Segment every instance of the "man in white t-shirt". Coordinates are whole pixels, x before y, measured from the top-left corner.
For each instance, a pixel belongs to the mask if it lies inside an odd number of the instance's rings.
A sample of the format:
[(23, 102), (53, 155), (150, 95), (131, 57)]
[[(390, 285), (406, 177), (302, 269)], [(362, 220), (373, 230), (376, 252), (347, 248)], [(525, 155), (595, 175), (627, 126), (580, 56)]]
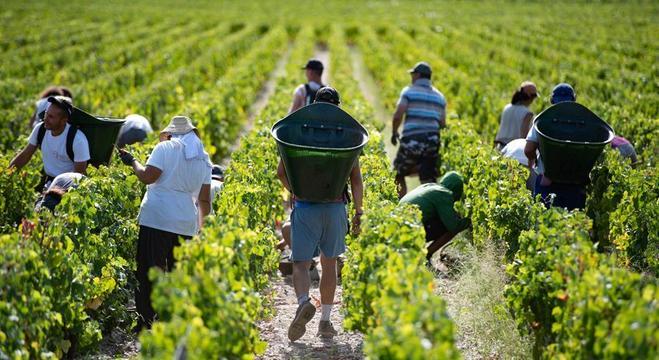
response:
[(326, 86), (322, 84), (322, 76), (324, 67), (321, 61), (316, 59), (310, 59), (302, 69), (306, 71), (305, 72), (308, 82), (300, 85), (295, 89), (293, 102), (288, 112), (291, 113), (314, 102), (316, 93), (320, 88)]
[(211, 205), (210, 191), (212, 163), (205, 151), (197, 130), (188, 117), (176, 115), (160, 134), (161, 142), (154, 148), (145, 165), (136, 160), (130, 153), (124, 150), (119, 150), (121, 160), (125, 164), (131, 166), (135, 174), (141, 182), (147, 185), (147, 190), (142, 201), (138, 217), (139, 231), (136, 262), (138, 286), (135, 293), (136, 308), (139, 315), (138, 328), (150, 328), (157, 315), (152, 306), (150, 297), (152, 284), (148, 276), (150, 267), (158, 267), (165, 271), (171, 271), (174, 265), (174, 248), (180, 245), (180, 237), (188, 239), (197, 234), (203, 224), (203, 218), (210, 213)]
[[(26, 147), (11, 161), (10, 166), (20, 169), (28, 163), (38, 148), (42, 151), (43, 170), (47, 182), (59, 175), (68, 172), (74, 172), (85, 174), (90, 157), (89, 144), (83, 132), (71, 127), (68, 122), (74, 108), (67, 98), (59, 96), (57, 97), (49, 97), (48, 101), (52, 105), (47, 108), (43, 124), (37, 126), (33, 129)], [(72, 136), (72, 142), (67, 144), (68, 136)], [(74, 130), (73, 136), (68, 133)], [(43, 126), (45, 130), (40, 131)]]

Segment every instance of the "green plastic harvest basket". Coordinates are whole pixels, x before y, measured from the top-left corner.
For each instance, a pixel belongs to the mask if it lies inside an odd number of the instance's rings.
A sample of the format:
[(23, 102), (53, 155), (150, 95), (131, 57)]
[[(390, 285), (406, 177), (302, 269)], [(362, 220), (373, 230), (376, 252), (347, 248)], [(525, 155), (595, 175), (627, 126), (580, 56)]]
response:
[(539, 149), (545, 169), (545, 175), (555, 183), (580, 184), (586, 183), (590, 172), (606, 145), (610, 143), (614, 136), (614, 132), (610, 125), (584, 106), (575, 102), (562, 102), (549, 107), (537, 116), (534, 125), (539, 135)]
[(70, 123), (78, 126), (85, 135), (90, 146), (90, 164), (97, 167), (101, 165), (108, 165), (111, 160), (115, 142), (121, 127), (125, 121), (124, 119), (117, 119), (93, 116), (78, 108), (74, 107)]
[(316, 202), (329, 202), (334, 201), (341, 196), (350, 173), (368, 139), (368, 132), (362, 125), (346, 112), (334, 105), (326, 103), (315, 103), (302, 108), (279, 121), (272, 128), (271, 133), (277, 143), (279, 153), (283, 162), (287, 178), (291, 186), (293, 194), (300, 200)]

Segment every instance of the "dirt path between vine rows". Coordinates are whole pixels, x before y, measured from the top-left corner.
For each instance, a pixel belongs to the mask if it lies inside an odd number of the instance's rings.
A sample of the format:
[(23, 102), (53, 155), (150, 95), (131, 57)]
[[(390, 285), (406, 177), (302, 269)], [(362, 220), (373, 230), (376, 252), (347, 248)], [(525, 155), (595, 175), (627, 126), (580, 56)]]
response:
[(260, 90), (257, 95), (255, 100), (249, 108), (247, 122), (241, 131), (233, 145), (232, 145), (228, 156), (221, 161), (223, 165), (228, 166), (231, 159), (230, 154), (231, 154), (240, 147), (242, 137), (249, 133), (253, 127), (256, 118), (266, 106), (270, 98), (273, 94), (275, 90), (277, 79), (285, 74), (285, 69), (293, 47), (291, 42), (289, 44), (287, 50), (279, 59), (273, 71), (267, 81)]
[(332, 340), (326, 340), (316, 336), (320, 315), (320, 296), (317, 281), (313, 281), (310, 295), (313, 303), (317, 305), (318, 311), (312, 320), (308, 323), (305, 335), (295, 342), (289, 342), (287, 335), (288, 326), (294, 317), (298, 305), (290, 276), (282, 277), (273, 278), (271, 288), (275, 295), (273, 305), (275, 313), (273, 318), (258, 324), (261, 332), (261, 339), (268, 343), (266, 351), (259, 359), (363, 359), (362, 345), (363, 339), (361, 333), (348, 332), (343, 329), (343, 316), (341, 312), (342, 288), (338, 284), (331, 320), (338, 333)]
[[(331, 320), (338, 333), (332, 340), (326, 340), (316, 336), (320, 315), (320, 297), (318, 285), (318, 280), (322, 273), (321, 266), (316, 266), (317, 275), (312, 274), (312, 285), (310, 295), (318, 310), (314, 318), (307, 326), (307, 330), (304, 336), (295, 342), (289, 342), (287, 335), (288, 327), (294, 316), (298, 306), (292, 282), (292, 277), (278, 274), (273, 277), (269, 291), (274, 298), (272, 304), (274, 314), (272, 318), (257, 323), (261, 333), (261, 339), (267, 343), (267, 350), (259, 359), (363, 359), (362, 345), (363, 337), (361, 333), (348, 332), (343, 329), (343, 315), (341, 311), (342, 289), (341, 284), (337, 285), (334, 308), (332, 312)], [(316, 48), (314, 56), (326, 65), (323, 74), (323, 83), (328, 84), (330, 80), (329, 74), (330, 54), (326, 46), (319, 44)]]

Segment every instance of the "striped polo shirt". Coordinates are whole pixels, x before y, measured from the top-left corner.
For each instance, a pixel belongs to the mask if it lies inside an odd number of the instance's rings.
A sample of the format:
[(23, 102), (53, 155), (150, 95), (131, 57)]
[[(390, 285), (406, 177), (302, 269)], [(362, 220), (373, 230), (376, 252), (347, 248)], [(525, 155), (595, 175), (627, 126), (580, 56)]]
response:
[(430, 79), (418, 79), (410, 86), (404, 88), (401, 93), (398, 105), (402, 104), (407, 105), (407, 109), (402, 134), (403, 137), (411, 135), (432, 132), (438, 132), (440, 127), (439, 123), (440, 119), (444, 117), (446, 102), (444, 95), (431, 85)]

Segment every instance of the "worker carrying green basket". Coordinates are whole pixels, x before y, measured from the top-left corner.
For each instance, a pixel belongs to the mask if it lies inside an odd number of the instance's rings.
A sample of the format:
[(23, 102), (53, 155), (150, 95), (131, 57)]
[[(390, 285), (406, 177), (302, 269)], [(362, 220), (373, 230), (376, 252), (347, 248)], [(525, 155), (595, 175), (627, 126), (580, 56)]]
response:
[(322, 274), (320, 282), (321, 314), (317, 335), (329, 339), (337, 334), (330, 320), (337, 280), (337, 257), (345, 252), (345, 238), (349, 230), (346, 205), (348, 201), (345, 191), (346, 182), (350, 181), (355, 212), (353, 219), (353, 230), (358, 230), (362, 211), (363, 185), (359, 163), (359, 156), (368, 139), (368, 132), (357, 121), (339, 107), (339, 94), (334, 88), (323, 87), (316, 93), (315, 102), (292, 113), (275, 124), (272, 129), (272, 134), (276, 141), (281, 159), (279, 163), (277, 174), (284, 187), (292, 192), (295, 200), (291, 217), (290, 231), (293, 268), (293, 281), (298, 304), (298, 308), (288, 330), (288, 339), (295, 342), (305, 334), (307, 323), (315, 316), (316, 309), (309, 298), (310, 278), (308, 270), (315, 252), (319, 249)]
[(614, 139), (613, 129), (604, 121), (586, 107), (576, 102), (576, 96), (573, 88), (568, 84), (562, 83), (553, 88), (551, 100), (552, 105), (537, 116), (527, 137), (524, 151), (530, 166), (537, 174), (533, 195), (540, 195), (545, 205), (571, 209), (584, 209), (586, 197), (585, 187), (589, 179), (589, 173), (605, 147)]

